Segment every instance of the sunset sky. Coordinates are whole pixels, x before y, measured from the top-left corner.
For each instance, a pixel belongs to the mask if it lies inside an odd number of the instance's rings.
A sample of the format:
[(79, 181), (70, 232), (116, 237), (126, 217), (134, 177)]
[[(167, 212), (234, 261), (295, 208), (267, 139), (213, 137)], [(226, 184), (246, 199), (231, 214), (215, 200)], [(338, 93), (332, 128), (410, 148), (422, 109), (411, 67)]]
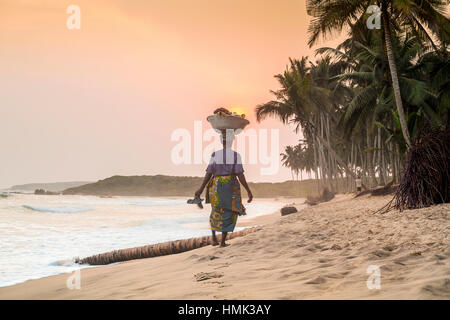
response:
[[(177, 127), (193, 131), (194, 120), (203, 120), (205, 129), (209, 128), (206, 118), (218, 106), (237, 108), (245, 113), (251, 122), (250, 128), (280, 128), (280, 152), (288, 145), (296, 144), (300, 136), (292, 132), (292, 127), (283, 126), (278, 120), (267, 120), (257, 125), (254, 117), (254, 106), (272, 99), (269, 90), (278, 88), (274, 75), (283, 71), (290, 57), (312, 56), (313, 50), (307, 47), (307, 26), (309, 21), (304, 0), (263, 1), (259, 0), (53, 0), (0, 0), (0, 132), (1, 136), (0, 187), (8, 187), (14, 184), (79, 180), (98, 180), (114, 175), (149, 175), (158, 174), (202, 176), (206, 165), (174, 165), (169, 156), (175, 143), (171, 141), (171, 134)], [(245, 167), (248, 181), (282, 181), (290, 179), (290, 171), (283, 167), (277, 175), (261, 176), (260, 165), (249, 165)], [(67, 6), (75, 4), (81, 8), (81, 30), (69, 30), (66, 26)]]

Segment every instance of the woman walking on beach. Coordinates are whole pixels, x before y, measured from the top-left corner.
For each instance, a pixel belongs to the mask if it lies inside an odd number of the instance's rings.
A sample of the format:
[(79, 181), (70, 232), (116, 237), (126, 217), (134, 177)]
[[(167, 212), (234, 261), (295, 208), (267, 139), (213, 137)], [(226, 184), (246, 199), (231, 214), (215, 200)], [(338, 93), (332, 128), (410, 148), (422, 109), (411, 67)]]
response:
[(227, 246), (226, 242), (227, 233), (234, 230), (237, 220), (238, 215), (246, 215), (245, 210), (241, 200), (240, 182), (246, 190), (248, 195), (248, 203), (252, 202), (253, 196), (246, 181), (240, 155), (231, 148), (235, 134), (229, 133), (234, 130), (227, 130), (228, 132), (223, 131), (221, 135), (223, 149), (213, 153), (202, 184), (200, 188), (196, 191), (195, 196), (199, 198), (205, 187), (207, 187), (206, 198), (206, 203), (211, 202), (210, 224), (212, 232), (213, 245), (219, 245), (216, 235), (216, 231), (222, 232), (220, 247)]

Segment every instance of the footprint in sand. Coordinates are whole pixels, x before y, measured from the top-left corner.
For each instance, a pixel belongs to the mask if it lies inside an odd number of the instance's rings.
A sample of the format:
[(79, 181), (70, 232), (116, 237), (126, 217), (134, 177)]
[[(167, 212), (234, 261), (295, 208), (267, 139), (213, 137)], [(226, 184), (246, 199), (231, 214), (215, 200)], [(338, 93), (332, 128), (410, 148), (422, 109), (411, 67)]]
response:
[(396, 248), (396, 246), (394, 245), (385, 245), (387, 246), (383, 247), (383, 250), (388, 251), (390, 252), (395, 250)]
[(439, 260), (445, 260), (446, 258), (447, 257), (437, 254), (435, 254), (435, 258), (437, 258)]
[(194, 277), (197, 282), (203, 281), (216, 278), (220, 278), (223, 277), (223, 273), (213, 272), (201, 272), (194, 275)]
[(326, 282), (326, 279), (323, 277), (320, 276), (316, 278), (305, 283), (308, 284), (322, 284)]
[(375, 250), (377, 251), (372, 252), (372, 255), (382, 258), (383, 258), (387, 257), (391, 255), (389, 251)]
[(197, 260), (198, 262), (209, 261), (217, 259), (221, 258), (220, 257), (212, 255), (207, 255), (205, 256), (199, 257)]
[(434, 282), (433, 284), (431, 284), (427, 285), (422, 288), (422, 291), (426, 292), (432, 295), (433, 296), (443, 298), (443, 297), (450, 298), (450, 279), (445, 279)]
[(193, 254), (189, 255), (186, 259), (186, 260), (190, 260), (197, 259), (200, 257), (198, 254)]
[(334, 264), (328, 263), (325, 263), (321, 264), (317, 267), (322, 268), (326, 268), (334, 266)]
[[(225, 268), (231, 265), (229, 264), (231, 263), (221, 263), (223, 264), (215, 265), (213, 266), (216, 266), (215, 269)], [(211, 266), (212, 266), (214, 265), (212, 264), (208, 264)]]

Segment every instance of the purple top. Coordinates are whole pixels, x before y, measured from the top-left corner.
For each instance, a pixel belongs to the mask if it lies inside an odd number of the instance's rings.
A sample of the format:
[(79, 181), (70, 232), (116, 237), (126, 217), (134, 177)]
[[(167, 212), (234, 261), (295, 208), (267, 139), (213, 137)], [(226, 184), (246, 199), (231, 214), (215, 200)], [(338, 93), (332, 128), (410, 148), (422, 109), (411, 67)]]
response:
[(231, 149), (223, 149), (217, 151), (212, 154), (208, 167), (206, 169), (206, 173), (211, 173), (217, 175), (228, 175), (235, 174), (235, 175), (245, 172), (242, 165), (241, 156), (236, 152)]

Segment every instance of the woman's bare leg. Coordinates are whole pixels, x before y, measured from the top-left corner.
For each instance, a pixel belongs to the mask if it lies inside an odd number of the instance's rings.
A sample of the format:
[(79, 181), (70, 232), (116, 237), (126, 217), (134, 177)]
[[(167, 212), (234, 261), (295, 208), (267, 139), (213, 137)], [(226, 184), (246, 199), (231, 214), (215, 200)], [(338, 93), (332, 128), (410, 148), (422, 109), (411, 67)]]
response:
[(221, 242), (220, 246), (223, 247), (227, 246), (229, 245), (225, 243), (227, 235), (227, 232), (222, 232)]
[(219, 244), (219, 243), (216, 236), (215, 230), (212, 230), (212, 245), (215, 246)]

